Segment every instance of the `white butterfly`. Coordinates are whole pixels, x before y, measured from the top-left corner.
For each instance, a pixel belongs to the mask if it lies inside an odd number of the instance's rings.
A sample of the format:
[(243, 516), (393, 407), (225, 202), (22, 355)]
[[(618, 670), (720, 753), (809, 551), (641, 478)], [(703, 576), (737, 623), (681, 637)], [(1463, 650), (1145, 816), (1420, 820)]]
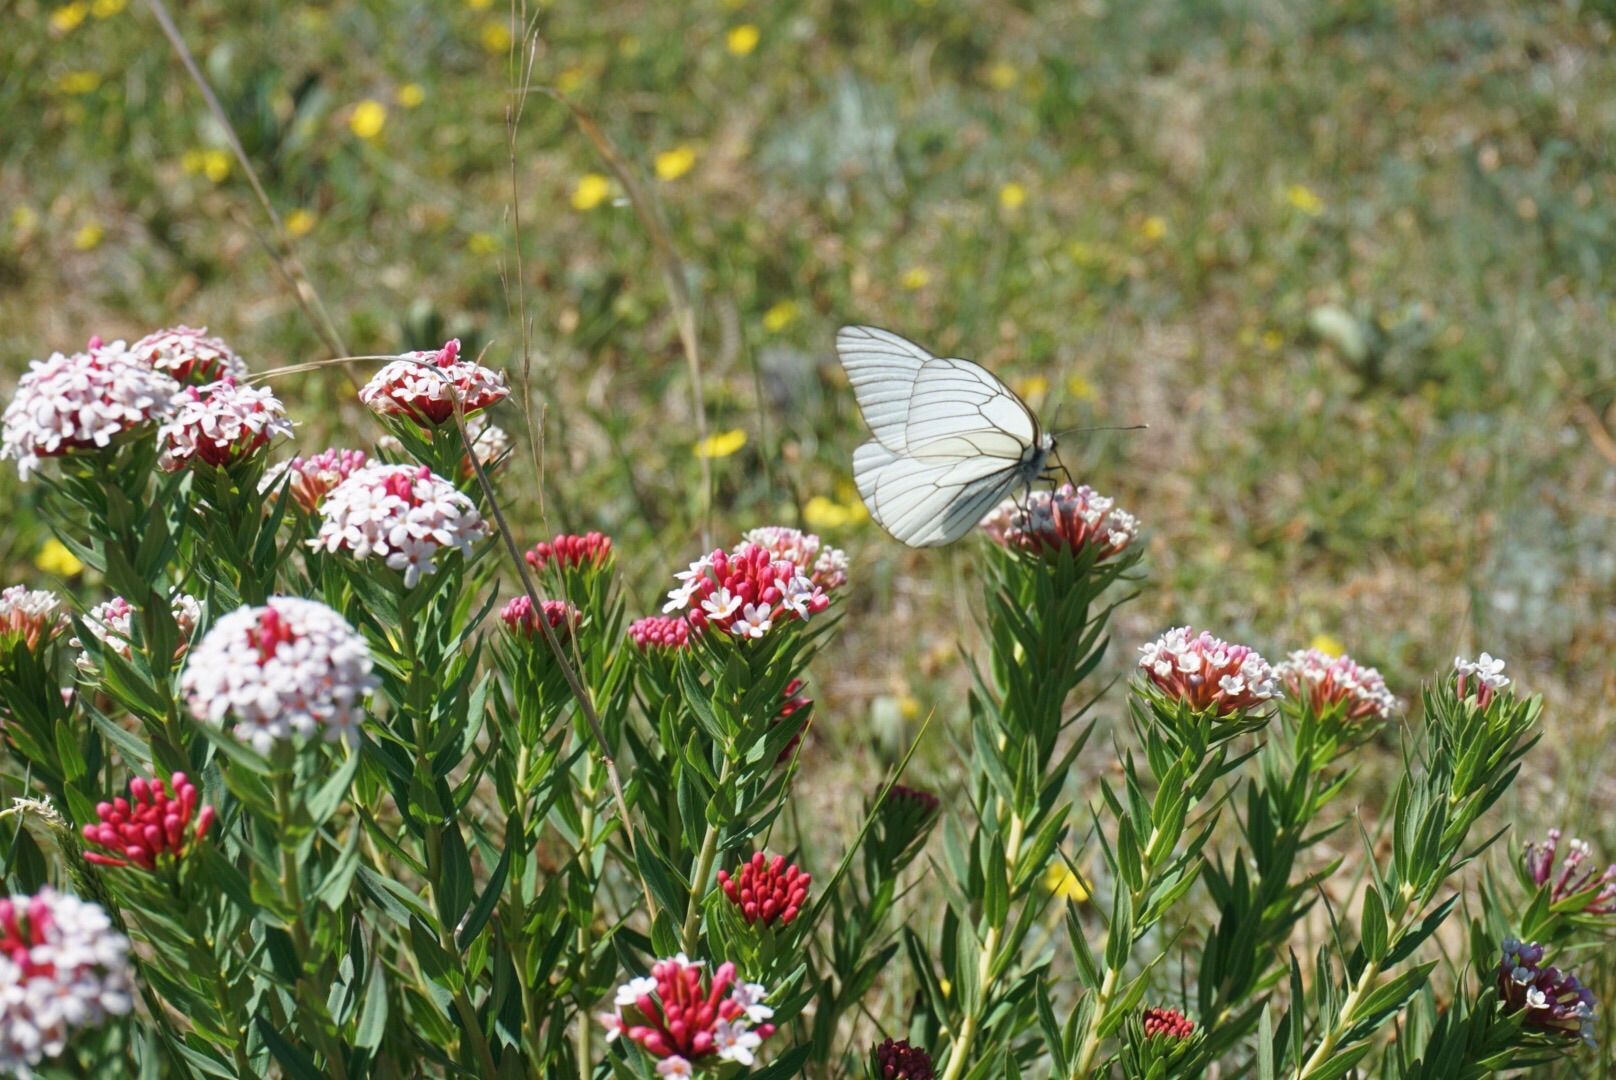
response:
[(872, 326), (849, 326), (837, 332), (836, 348), (873, 439), (860, 446), (854, 454), (854, 477), (873, 518), (899, 541), (912, 546), (938, 546), (957, 541), (1017, 487), (1028, 486), (1042, 474), (1056, 444), (1025, 403), (996, 377), (970, 360), (937, 357), (898, 335)]

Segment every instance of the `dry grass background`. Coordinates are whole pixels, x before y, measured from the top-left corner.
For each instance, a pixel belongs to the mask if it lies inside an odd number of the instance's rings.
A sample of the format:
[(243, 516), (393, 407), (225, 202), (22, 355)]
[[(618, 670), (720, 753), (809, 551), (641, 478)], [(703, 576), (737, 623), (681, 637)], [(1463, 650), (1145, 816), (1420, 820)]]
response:
[[(1405, 700), (1459, 651), (1503, 654), (1518, 684), (1549, 699), (1544, 739), (1496, 819), (1516, 825), (1505, 847), (1559, 823), (1616, 858), (1611, 746), (1616, 643), (1616, 64), (1609, 2), (1079, 3), (937, 0), (592, 4), (559, 0), (526, 10), (536, 34), (535, 82), (559, 87), (599, 118), (661, 206), (696, 300), (711, 428), (746, 432), (745, 447), (714, 462), (719, 537), (765, 521), (805, 522), (854, 555), (851, 611), (812, 683), (821, 705), (802, 780), (803, 814), (819, 832), (848, 825), (849, 791), (865, 789), (932, 709), (941, 721), (917, 759), (920, 779), (949, 790), (975, 589), (967, 551), (908, 553), (860, 519), (847, 475), (859, 421), (829, 346), (840, 322), (874, 321), (996, 368), (1059, 426), (1148, 423), (1148, 432), (1080, 434), (1063, 445), (1072, 470), (1138, 514), (1147, 528), (1149, 584), (1119, 621), (1110, 670), (1121, 673), (1136, 642), (1187, 621), (1278, 655), (1325, 635), (1381, 669)], [(202, 0), (176, 12), (352, 351), (420, 348), (457, 333), (496, 366), (519, 366), (518, 287), (527, 299), (544, 436), (543, 477), (519, 462), (503, 488), (530, 541), (563, 527), (611, 531), (638, 599), (650, 611), (669, 570), (697, 550), (701, 501), (686, 367), (646, 233), (561, 106), (533, 97), (506, 159), (513, 14), (501, 1), (240, 5)], [(261, 369), (328, 356), (258, 237), (265, 224), (222, 139), (140, 3), (12, 0), (0, 52), (0, 384), (35, 357), (176, 322), (209, 325)], [(337, 373), (283, 379), (305, 448), (367, 443), (377, 434)], [(31, 493), (0, 476), (5, 581), (47, 581)], [(1373, 821), (1396, 761), (1396, 731), (1365, 751), (1353, 799)], [(1103, 738), (1082, 765), (1088, 777), (1111, 766)], [(93, 603), (98, 583), (74, 579), (65, 585)]]

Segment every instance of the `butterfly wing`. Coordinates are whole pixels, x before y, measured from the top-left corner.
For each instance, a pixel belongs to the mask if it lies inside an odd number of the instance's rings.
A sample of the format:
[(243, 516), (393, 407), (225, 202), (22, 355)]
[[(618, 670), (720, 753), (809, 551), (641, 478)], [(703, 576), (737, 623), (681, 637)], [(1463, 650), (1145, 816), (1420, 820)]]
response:
[(918, 457), (978, 454), (1010, 461), (1022, 461), (1039, 442), (1042, 435), (1036, 418), (1016, 394), (985, 369), (971, 361), (956, 359), (931, 359), (920, 371), (912, 388), (905, 432), (905, 453)]
[(901, 454), (907, 448), (906, 431), (912, 393), (923, 368), (936, 358), (916, 344), (888, 331), (869, 326), (847, 326), (838, 331), (836, 342), (838, 356), (846, 372), (865, 420), (876, 440), (890, 450)]
[(917, 457), (895, 453), (873, 439), (860, 446), (854, 456), (854, 479), (873, 518), (900, 542), (917, 547), (946, 545), (960, 539), (1025, 478), (1027, 469), (1019, 459), (1012, 461), (981, 454)]

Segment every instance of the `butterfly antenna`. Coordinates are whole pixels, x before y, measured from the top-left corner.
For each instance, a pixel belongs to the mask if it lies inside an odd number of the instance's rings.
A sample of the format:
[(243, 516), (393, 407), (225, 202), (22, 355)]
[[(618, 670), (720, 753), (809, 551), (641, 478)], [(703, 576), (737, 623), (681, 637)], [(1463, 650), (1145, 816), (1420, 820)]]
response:
[(1097, 426), (1077, 427), (1053, 432), (1056, 438), (1071, 434), (1102, 431), (1132, 431), (1147, 430), (1150, 425), (1141, 423), (1132, 425)]

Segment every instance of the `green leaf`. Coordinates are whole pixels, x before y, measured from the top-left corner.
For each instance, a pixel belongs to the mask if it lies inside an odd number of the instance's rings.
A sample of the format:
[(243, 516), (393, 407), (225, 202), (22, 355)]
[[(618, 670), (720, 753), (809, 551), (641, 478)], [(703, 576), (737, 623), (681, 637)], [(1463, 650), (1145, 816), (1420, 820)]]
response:
[[(274, 1025), (261, 1018), (256, 1025), (266, 1045), (285, 1071), (286, 1075), (301, 1080), (324, 1080), (326, 1075), (317, 1068), (313, 1058), (302, 1049), (286, 1039)], [(305, 1022), (318, 1023), (318, 1019), (307, 1017)]]
[(1366, 888), (1360, 919), (1360, 942), (1365, 955), (1370, 962), (1378, 964), (1386, 955), (1389, 931), (1384, 905), (1378, 889), (1371, 885)]
[(346, 759), (338, 769), (317, 791), (308, 801), (307, 808), (315, 827), (322, 825), (342, 803), (360, 763), (361, 753), (355, 748), (349, 752)]
[(481, 896), (464, 921), (455, 931), (457, 947), (463, 952), (481, 931), (495, 909), (503, 892), (510, 865), (512, 848), (508, 838), (505, 848)]

